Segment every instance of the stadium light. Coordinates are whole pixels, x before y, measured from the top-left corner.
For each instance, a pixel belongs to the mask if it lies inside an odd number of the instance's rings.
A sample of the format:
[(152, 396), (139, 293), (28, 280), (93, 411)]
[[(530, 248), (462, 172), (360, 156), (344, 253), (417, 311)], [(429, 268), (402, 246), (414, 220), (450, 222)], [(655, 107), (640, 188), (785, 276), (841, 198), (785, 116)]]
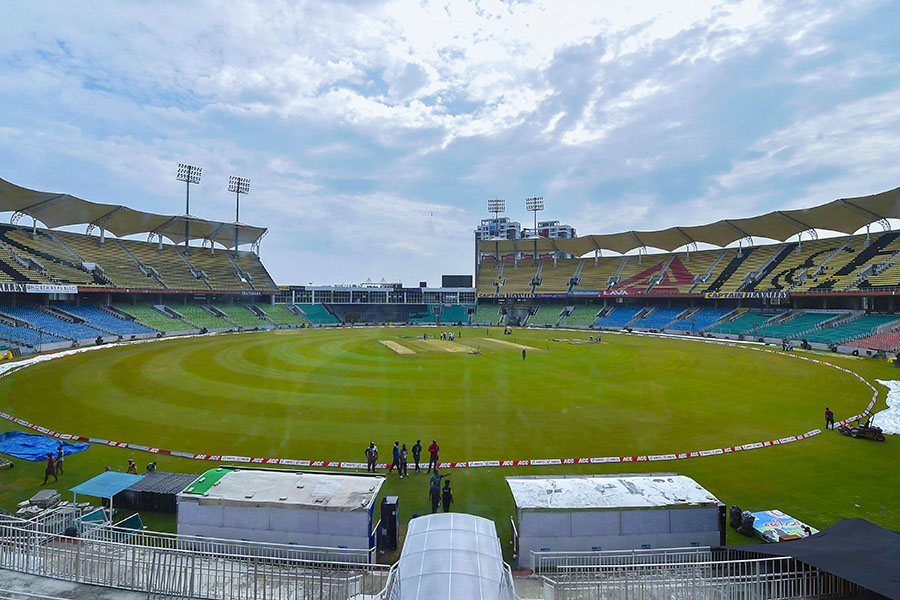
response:
[(499, 214), (506, 211), (506, 200), (504, 199), (494, 198), (496, 199), (488, 199), (487, 204), (488, 212), (494, 213), (494, 221), (497, 227), (497, 237), (500, 233), (499, 222)]
[(234, 246), (234, 253), (237, 259), (239, 235), (239, 209), (240, 195), (249, 193), (251, 179), (237, 176), (230, 176), (228, 183), (228, 191), (236, 193), (236, 214), (235, 223)]
[[(202, 168), (184, 163), (178, 163), (176, 180), (186, 182), (186, 209), (185, 213), (186, 217), (190, 215), (189, 200), (189, 190), (191, 184), (199, 184), (202, 172)], [(185, 254), (189, 254), (189, 219), (185, 219)]]
[(537, 240), (539, 236), (537, 229), (537, 212), (544, 210), (544, 201), (543, 197), (531, 197), (525, 199), (526, 210), (534, 212), (534, 227), (532, 232), (534, 239), (534, 251), (533, 258), (534, 264), (537, 264), (538, 257), (537, 256)]

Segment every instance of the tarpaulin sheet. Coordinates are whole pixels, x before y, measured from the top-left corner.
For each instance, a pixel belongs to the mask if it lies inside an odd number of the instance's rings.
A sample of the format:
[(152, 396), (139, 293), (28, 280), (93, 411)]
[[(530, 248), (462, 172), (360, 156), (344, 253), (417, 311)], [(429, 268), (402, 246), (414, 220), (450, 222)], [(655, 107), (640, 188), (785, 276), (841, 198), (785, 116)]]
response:
[(64, 456), (68, 456), (89, 449), (89, 443), (76, 443), (57, 440), (47, 436), (17, 431), (8, 431), (0, 434), (0, 452), (18, 458), (31, 461), (43, 461), (47, 459), (47, 454), (51, 453), (56, 457), (58, 445), (62, 445)]
[(887, 387), (888, 391), (885, 401), (888, 408), (879, 412), (874, 414), (872, 418), (872, 425), (882, 428), (884, 434), (900, 434), (900, 381), (892, 380), (875, 380), (879, 383)]

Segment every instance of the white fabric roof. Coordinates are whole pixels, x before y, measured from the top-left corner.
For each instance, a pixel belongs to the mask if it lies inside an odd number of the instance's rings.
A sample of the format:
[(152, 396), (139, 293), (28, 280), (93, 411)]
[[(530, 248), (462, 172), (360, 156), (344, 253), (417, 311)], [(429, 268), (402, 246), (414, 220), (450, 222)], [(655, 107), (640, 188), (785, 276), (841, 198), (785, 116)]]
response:
[[(900, 218), (900, 187), (874, 195), (838, 200), (807, 209), (776, 211), (749, 218), (721, 220), (710, 224), (695, 226), (681, 226), (655, 231), (632, 231), (564, 239), (537, 239), (537, 252), (559, 251), (579, 256), (598, 249), (624, 253), (637, 248), (650, 247), (671, 251), (694, 242), (701, 242), (722, 247), (746, 237), (755, 236), (783, 241), (804, 231), (819, 229), (851, 234), (865, 226), (884, 219)], [(514, 240), (482, 240), (479, 245), (480, 252), (491, 253), (532, 252), (536, 246), (533, 237)]]
[(439, 513), (412, 519), (409, 524), (397, 570), (396, 578), (388, 597), (392, 600), (451, 599), (484, 600), (512, 600), (514, 596), (503, 561), (496, 529), (492, 521), (476, 516), (459, 513)]
[(37, 191), (22, 187), (0, 179), (0, 212), (20, 212), (40, 221), (50, 228), (69, 225), (94, 224), (120, 237), (142, 233), (157, 233), (177, 244), (185, 240), (185, 222), (190, 223), (190, 240), (209, 240), (228, 248), (234, 248), (235, 232), (237, 228), (239, 245), (256, 243), (266, 232), (266, 228), (229, 222), (211, 221), (188, 215), (174, 216), (139, 211), (120, 205), (91, 202), (71, 195)]
[(647, 475), (581, 475), (551, 477), (535, 476), (507, 477), (506, 482), (510, 486), (517, 509), (536, 510), (557, 509), (570, 510), (636, 508), (654, 508), (672, 506), (718, 504), (717, 498), (689, 477), (668, 473)]

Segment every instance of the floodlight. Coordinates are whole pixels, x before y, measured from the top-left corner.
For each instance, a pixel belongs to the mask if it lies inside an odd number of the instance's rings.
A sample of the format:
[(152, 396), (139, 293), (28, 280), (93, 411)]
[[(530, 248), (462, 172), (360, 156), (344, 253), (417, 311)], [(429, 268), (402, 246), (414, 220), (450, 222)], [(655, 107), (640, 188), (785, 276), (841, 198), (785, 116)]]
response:
[(506, 211), (506, 199), (489, 199), (487, 202), (488, 208), (488, 212), (495, 213), (495, 215)]
[[(176, 179), (186, 183), (186, 204), (185, 215), (190, 215), (189, 192), (191, 184), (199, 184), (203, 168), (183, 163), (178, 164)], [(190, 253), (189, 245), (190, 231), (189, 220), (185, 218), (185, 255)]]
[(202, 171), (202, 167), (199, 167), (183, 163), (179, 163), (177, 171), (177, 180), (191, 184), (199, 184), (200, 182)]
[(544, 210), (544, 201), (543, 197), (532, 197), (525, 199), (526, 206), (526, 210), (535, 212)]
[(240, 194), (245, 194), (249, 193), (250, 183), (250, 179), (236, 176), (229, 176), (228, 191)]

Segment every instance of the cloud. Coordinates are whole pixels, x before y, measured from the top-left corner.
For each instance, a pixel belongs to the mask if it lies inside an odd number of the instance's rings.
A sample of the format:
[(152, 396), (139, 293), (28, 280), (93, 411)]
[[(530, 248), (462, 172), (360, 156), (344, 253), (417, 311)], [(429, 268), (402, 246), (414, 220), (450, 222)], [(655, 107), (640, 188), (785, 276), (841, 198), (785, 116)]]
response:
[(296, 2), (108, 3), (101, 21), (88, 4), (70, 3), (48, 11), (25, 4), (7, 18), (0, 54), (0, 176), (28, 185), (164, 212), (179, 212), (184, 194), (171, 172), (179, 161), (203, 165), (203, 183), (192, 191), (192, 211), (211, 218), (231, 218), (234, 200), (224, 190), (228, 175), (250, 176), (253, 190), (242, 204), (242, 220), (270, 227), (262, 253), (278, 282), (347, 280), (387, 277), (413, 283), (446, 272), (471, 272), (473, 231), (487, 197), (508, 197), (511, 217), (524, 220), (523, 197), (545, 195), (548, 217), (569, 221), (582, 233), (693, 224), (896, 187), (900, 57), (887, 5), (865, 1), (826, 6), (813, 2), (707, 0), (666, 5), (651, 0), (602, 4), (591, 0), (564, 2)]

